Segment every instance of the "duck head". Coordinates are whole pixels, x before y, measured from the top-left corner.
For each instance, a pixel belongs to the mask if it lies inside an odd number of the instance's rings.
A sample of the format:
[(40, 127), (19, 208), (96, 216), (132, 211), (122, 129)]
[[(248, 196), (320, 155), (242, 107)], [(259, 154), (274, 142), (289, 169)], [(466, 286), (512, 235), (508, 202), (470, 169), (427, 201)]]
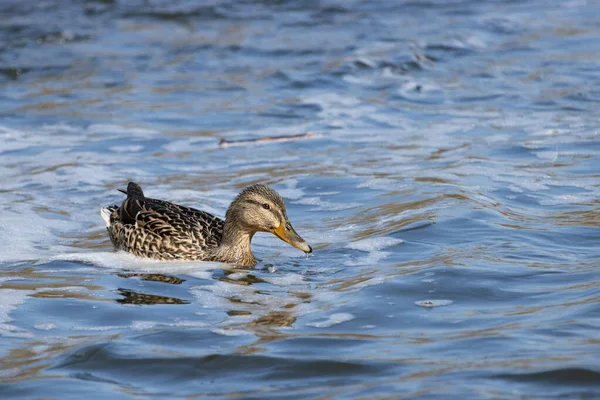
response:
[(285, 242), (307, 253), (312, 253), (312, 248), (307, 243), (294, 229), (288, 218), (284, 202), (280, 195), (274, 190), (266, 185), (257, 184), (248, 187), (239, 194), (232, 203), (226, 214), (226, 219), (227, 223), (236, 226), (240, 229), (247, 231), (252, 235), (256, 232), (271, 232)]

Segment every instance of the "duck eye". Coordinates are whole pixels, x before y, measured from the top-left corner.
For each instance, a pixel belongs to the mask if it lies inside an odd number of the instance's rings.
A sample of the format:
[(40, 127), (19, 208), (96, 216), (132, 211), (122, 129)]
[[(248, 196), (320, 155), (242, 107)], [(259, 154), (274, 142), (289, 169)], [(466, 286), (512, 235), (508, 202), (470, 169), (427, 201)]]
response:
[(265, 203), (261, 206), (265, 209), (267, 210), (271, 210), (269, 209), (271, 208), (269, 204)]

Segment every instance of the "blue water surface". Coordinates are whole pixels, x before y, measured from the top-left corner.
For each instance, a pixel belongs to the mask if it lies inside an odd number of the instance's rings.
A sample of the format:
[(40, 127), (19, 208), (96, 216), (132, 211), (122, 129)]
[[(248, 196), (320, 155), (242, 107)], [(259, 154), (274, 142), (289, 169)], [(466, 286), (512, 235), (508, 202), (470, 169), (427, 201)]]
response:
[[(433, 399), (600, 398), (600, 200), (600, 24), (600, 3), (591, 0), (549, 1), (452, 0), (406, 1), (274, 1), (50, 0), (35, 2), (4, 0), (0, 5), (0, 395), (4, 399), (306, 398), (325, 399)], [(113, 250), (99, 212), (101, 207), (122, 201), (121, 189), (132, 179), (140, 183), (147, 195), (201, 208), (221, 217), (236, 194), (250, 183), (265, 182), (283, 194), (294, 228), (316, 249), (310, 257), (267, 234), (256, 235), (252, 247), (260, 263), (250, 271), (219, 263), (146, 261)], [(314, 132), (293, 141), (234, 142)]]

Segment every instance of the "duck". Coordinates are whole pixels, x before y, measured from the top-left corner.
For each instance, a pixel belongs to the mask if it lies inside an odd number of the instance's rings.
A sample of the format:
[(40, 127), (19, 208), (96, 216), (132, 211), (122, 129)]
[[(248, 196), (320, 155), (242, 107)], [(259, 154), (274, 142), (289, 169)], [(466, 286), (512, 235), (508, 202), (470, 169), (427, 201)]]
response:
[(126, 190), (118, 190), (127, 196), (120, 206), (114, 205), (101, 208), (101, 216), (105, 223), (111, 242), (117, 250), (122, 250), (139, 257), (163, 260), (181, 260), (208, 261), (230, 263), (242, 267), (253, 267), (257, 262), (251, 250), (251, 240), (257, 232), (270, 232), (282, 240), (308, 254), (312, 252), (312, 248), (294, 229), (288, 218), (285, 204), (282, 198), (275, 190), (264, 184), (254, 184), (243, 189), (232, 202), (226, 212), (224, 220), (204, 211), (166, 201), (146, 197), (140, 185), (134, 182), (129, 182)]

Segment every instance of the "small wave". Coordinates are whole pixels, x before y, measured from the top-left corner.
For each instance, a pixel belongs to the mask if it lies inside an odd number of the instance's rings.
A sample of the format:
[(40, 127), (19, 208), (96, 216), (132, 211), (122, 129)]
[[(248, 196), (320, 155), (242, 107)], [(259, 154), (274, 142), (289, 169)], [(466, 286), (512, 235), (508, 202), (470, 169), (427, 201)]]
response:
[(595, 370), (584, 368), (563, 368), (553, 370), (530, 373), (510, 374), (502, 374), (494, 376), (497, 378), (523, 382), (542, 382), (553, 385), (587, 385), (596, 386), (600, 387), (600, 372)]
[[(152, 387), (159, 382), (185, 382), (189, 384), (190, 374), (203, 377), (203, 383), (208, 377), (221, 378), (224, 372), (229, 376), (233, 374), (240, 379), (258, 379), (266, 381), (276, 381), (326, 377), (329, 380), (335, 377), (348, 377), (353, 375), (368, 374), (378, 375), (393, 366), (368, 362), (358, 362), (312, 359), (308, 357), (296, 358), (289, 357), (283, 358), (259, 355), (213, 354), (194, 356), (158, 356), (150, 352), (133, 354), (129, 352), (121, 352), (119, 348), (106, 343), (102, 343), (79, 349), (67, 355), (50, 369), (54, 371), (64, 371), (93, 374), (108, 379), (125, 382), (133, 376), (138, 384), (145, 381)], [(123, 369), (131, 372), (125, 378), (122, 373)], [(224, 383), (224, 388), (229, 386)]]

